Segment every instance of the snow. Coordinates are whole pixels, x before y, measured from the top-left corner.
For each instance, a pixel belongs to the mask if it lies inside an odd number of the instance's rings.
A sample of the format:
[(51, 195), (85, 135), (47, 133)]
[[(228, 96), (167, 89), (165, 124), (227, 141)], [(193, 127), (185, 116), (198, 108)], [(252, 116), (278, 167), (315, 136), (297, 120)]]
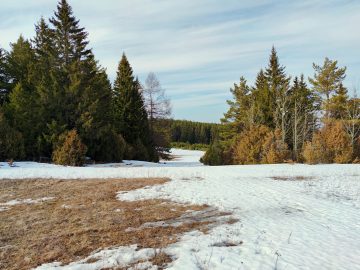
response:
[[(11, 168), (3, 163), (0, 169), (0, 179), (22, 179), (39, 177), (69, 179), (102, 178), (168, 177), (172, 180), (163, 185), (147, 187), (142, 189), (118, 194), (118, 198), (124, 200), (136, 200), (150, 198), (158, 198), (169, 199), (182, 203), (206, 204), (224, 211), (230, 211), (239, 221), (233, 224), (224, 224), (212, 229), (207, 235), (196, 231), (185, 234), (178, 243), (172, 245), (164, 250), (175, 258), (169, 269), (287, 269), (360, 269), (359, 261), (360, 257), (360, 166), (353, 164), (310, 165), (296, 164), (231, 166), (210, 167), (201, 165), (198, 161), (203, 153), (199, 151), (172, 150), (179, 158), (172, 161), (157, 164), (135, 161), (126, 161), (121, 164), (113, 164), (95, 165), (79, 168), (24, 162), (16, 162), (17, 167)], [(76, 262), (60, 269), (99, 269), (102, 262), (113, 259), (125, 264), (130, 261), (120, 256), (137, 256), (130, 247), (122, 247), (121, 252), (102, 256), (99, 265)]]
[(12, 206), (22, 204), (34, 204), (54, 199), (54, 197), (42, 197), (44, 198), (34, 199), (17, 199), (11, 200), (5, 203), (0, 203), (0, 206)]
[[(95, 252), (86, 258), (82, 260), (68, 264), (69, 265), (62, 266), (60, 262), (55, 262), (47, 264), (44, 264), (36, 268), (38, 270), (48, 270), (52, 269), (61, 270), (84, 270), (82, 269), (92, 270), (115, 267), (125, 267), (133, 263), (135, 263), (141, 260), (148, 260), (155, 255), (155, 250), (150, 248), (144, 249), (138, 249), (136, 245), (132, 245), (127, 247), (119, 247), (111, 248)], [(149, 261), (146, 265), (148, 270), (156, 269)], [(137, 264), (138, 268), (135, 269), (141, 269)]]

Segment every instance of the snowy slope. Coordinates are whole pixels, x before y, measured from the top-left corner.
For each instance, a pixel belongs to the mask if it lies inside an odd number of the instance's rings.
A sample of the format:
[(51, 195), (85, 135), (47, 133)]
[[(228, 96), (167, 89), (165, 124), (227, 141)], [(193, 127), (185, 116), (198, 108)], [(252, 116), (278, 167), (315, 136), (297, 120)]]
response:
[[(211, 205), (226, 211), (232, 211), (239, 222), (231, 225), (222, 225), (214, 229), (207, 235), (197, 232), (184, 235), (181, 241), (169, 247), (167, 251), (177, 257), (169, 269), (302, 269), (360, 269), (360, 165), (290, 165), (286, 164), (274, 165), (224, 166), (215, 167), (201, 166), (197, 161), (203, 153), (196, 151), (174, 150), (174, 154), (182, 157), (165, 164), (157, 164), (127, 161), (123, 164), (113, 164), (99, 165), (82, 168), (65, 167), (46, 164), (30, 163), (16, 163), (18, 167), (10, 168), (5, 164), (0, 168), (0, 178), (21, 178), (44, 177), (64, 178), (169, 177), (173, 180), (163, 185), (133, 191), (118, 195), (121, 200), (136, 200), (144, 198), (165, 198), (177, 201)], [(79, 262), (67, 267), (56, 267), (56, 269), (97, 269), (95, 265), (85, 266)], [(236, 246), (224, 246), (225, 241), (237, 244)], [(274, 180), (272, 176), (278, 179), (288, 178), (288, 181)], [(52, 265), (41, 269), (53, 269), (56, 265)]]

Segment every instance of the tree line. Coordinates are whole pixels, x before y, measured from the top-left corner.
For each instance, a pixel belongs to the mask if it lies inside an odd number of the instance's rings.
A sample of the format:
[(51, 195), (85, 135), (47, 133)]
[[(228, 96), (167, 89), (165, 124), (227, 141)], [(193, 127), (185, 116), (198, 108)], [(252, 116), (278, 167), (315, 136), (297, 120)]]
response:
[(66, 0), (61, 0), (58, 4), (53, 16), (47, 21), (42, 17), (35, 27), (35, 35), (30, 41), (20, 36), (16, 42), (11, 44), (10, 52), (0, 48), (0, 160), (14, 159), (38, 160), (43, 157), (52, 159), (55, 163), (70, 165), (82, 165), (86, 157), (99, 162), (121, 161), (123, 159), (134, 159), (152, 161), (157, 161), (164, 151), (168, 150), (170, 141), (169, 132), (161, 123), (171, 115), (170, 101), (166, 98), (154, 73), (150, 73), (144, 87), (135, 75), (125, 54), (123, 54), (118, 66), (115, 83), (111, 84), (104, 68), (100, 66), (89, 46), (88, 34), (73, 14), (72, 9)]
[(180, 142), (192, 144), (210, 144), (216, 136), (219, 124), (198, 122), (186, 120), (174, 120), (172, 119), (168, 121), (170, 125), (171, 137), (171, 142)]
[(227, 101), (229, 108), (221, 120), (218, 139), (214, 141), (202, 159), (205, 164), (215, 165), (228, 164), (248, 164), (294, 162), (321, 163), (347, 163), (360, 161), (360, 101), (355, 92), (349, 94), (343, 83), (346, 76), (346, 67), (339, 67), (338, 62), (326, 58), (321, 65), (313, 64), (314, 76), (308, 79), (309, 85), (303, 75), (292, 77), (286, 74), (285, 67), (281, 65), (275, 48), (273, 46), (267, 68), (260, 70), (256, 77), (255, 84), (251, 87), (243, 76), (230, 90), (234, 99)]

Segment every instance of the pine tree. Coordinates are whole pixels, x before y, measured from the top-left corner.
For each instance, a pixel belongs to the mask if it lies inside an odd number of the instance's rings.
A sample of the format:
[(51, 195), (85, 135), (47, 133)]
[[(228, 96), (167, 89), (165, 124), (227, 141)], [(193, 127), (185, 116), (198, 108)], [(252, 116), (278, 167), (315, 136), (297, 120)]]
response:
[[(135, 154), (134, 158), (146, 160), (151, 160), (156, 161), (157, 157), (150, 137), (150, 133), (148, 121), (143, 98), (141, 94), (141, 86), (138, 80), (134, 80), (133, 72), (125, 54), (124, 53), (119, 64), (113, 91), (114, 95), (114, 115), (116, 131), (123, 135), (125, 141), (135, 148), (134, 151), (138, 154)], [(144, 154), (143, 148), (147, 148), (148, 153)]]
[(319, 93), (321, 95), (325, 95), (325, 100), (323, 103), (323, 108), (325, 111), (325, 118), (330, 118), (330, 112), (327, 106), (329, 104), (330, 98), (333, 93), (339, 89), (342, 84), (342, 82), (345, 78), (346, 67), (342, 68), (338, 67), (338, 61), (333, 61), (326, 57), (322, 66), (318, 65), (314, 63), (313, 67), (315, 71), (314, 78), (309, 78), (310, 82), (313, 86), (314, 91)]

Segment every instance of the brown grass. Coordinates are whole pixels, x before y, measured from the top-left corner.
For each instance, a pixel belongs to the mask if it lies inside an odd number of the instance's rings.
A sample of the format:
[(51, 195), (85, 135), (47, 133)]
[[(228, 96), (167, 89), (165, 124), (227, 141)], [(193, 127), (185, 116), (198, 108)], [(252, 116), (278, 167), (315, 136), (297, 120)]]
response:
[[(0, 212), (0, 269), (29, 269), (45, 263), (59, 261), (65, 264), (75, 260), (86, 258), (93, 251), (110, 247), (137, 244), (139, 248), (151, 247), (160, 249), (177, 241), (179, 235), (195, 229), (204, 230), (215, 220), (196, 218), (196, 213), (206, 210), (208, 206), (192, 205), (183, 205), (169, 201), (161, 200), (146, 200), (130, 202), (116, 200), (116, 192), (125, 191), (141, 188), (145, 186), (165, 183), (168, 179), (149, 179), (79, 180), (51, 180), (0, 180), (0, 204), (15, 199), (36, 199), (46, 197), (55, 197), (54, 199), (35, 204), (22, 204), (14, 206), (9, 206), (8, 210)], [(170, 257), (163, 252), (153, 258), (152, 263), (162, 266), (170, 261)], [(186, 222), (171, 226), (173, 220), (181, 220), (182, 215), (187, 215)], [(141, 226), (145, 224), (153, 224), (161, 221), (171, 225), (167, 226)], [(194, 218), (188, 221), (189, 210), (194, 212)], [(215, 216), (222, 216), (219, 212), (215, 213), (211, 212)]]
[(271, 177), (271, 179), (279, 181), (307, 181), (312, 180), (315, 178), (311, 176), (273, 176), (275, 177)]

